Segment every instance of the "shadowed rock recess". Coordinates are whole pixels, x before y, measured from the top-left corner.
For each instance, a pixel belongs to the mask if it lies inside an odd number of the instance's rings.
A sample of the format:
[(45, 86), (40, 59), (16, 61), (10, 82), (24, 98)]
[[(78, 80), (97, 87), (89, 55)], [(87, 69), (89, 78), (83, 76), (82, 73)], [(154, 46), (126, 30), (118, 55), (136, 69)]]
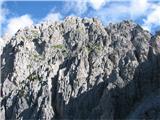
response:
[(95, 18), (91, 19), (87, 18), (68, 17), (63, 22), (46, 22), (20, 30), (8, 41), (2, 51), (1, 58), (1, 75), (2, 79), (1, 83), (0, 112), (0, 116), (1, 120), (16, 119), (22, 120), (31, 119), (44, 119), (48, 120), (55, 119), (107, 119), (111, 120), (118, 119), (160, 119), (160, 48), (158, 47), (160, 40), (160, 33), (158, 33), (154, 36), (141, 28), (138, 24), (136, 24), (131, 21), (125, 21), (115, 24), (110, 24), (106, 27), (103, 25)]

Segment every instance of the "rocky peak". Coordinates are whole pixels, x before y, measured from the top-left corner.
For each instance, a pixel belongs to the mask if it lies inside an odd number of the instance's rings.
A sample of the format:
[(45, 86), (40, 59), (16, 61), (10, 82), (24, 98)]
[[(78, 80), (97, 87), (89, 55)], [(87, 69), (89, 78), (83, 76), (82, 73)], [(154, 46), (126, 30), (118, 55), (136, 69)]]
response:
[[(148, 119), (153, 118), (160, 118), (157, 111), (160, 111), (159, 95), (160, 81), (160, 66), (159, 62), (160, 60), (158, 50), (157, 36), (153, 36), (148, 32), (144, 30), (137, 24), (130, 21), (125, 21), (115, 24), (109, 24), (106, 28), (99, 20), (90, 18), (67, 17), (64, 21), (58, 22), (46, 22), (20, 30), (14, 35), (4, 47), (1, 55), (2, 61), (2, 66), (1, 101), (0, 117), (4, 119), (86, 119), (114, 119), (143, 118)], [(151, 96), (156, 97), (154, 100), (156, 104), (152, 104)], [(147, 44), (151, 42), (151, 46)]]

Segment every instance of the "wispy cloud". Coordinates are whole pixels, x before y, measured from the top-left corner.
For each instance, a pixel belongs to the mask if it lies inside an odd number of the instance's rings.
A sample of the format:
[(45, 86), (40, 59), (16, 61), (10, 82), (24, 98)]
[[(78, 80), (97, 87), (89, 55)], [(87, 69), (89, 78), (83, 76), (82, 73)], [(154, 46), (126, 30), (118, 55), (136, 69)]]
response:
[(74, 14), (80, 16), (85, 13), (86, 13), (88, 9), (88, 5), (86, 4), (88, 4), (87, 0), (79, 1), (81, 0), (77, 0), (73, 1), (65, 1), (65, 2), (62, 12), (65, 14), (69, 14), (67, 13)]
[(98, 10), (102, 7), (104, 6), (107, 1), (111, 1), (109, 0), (90, 0), (88, 1), (89, 3), (92, 7), (93, 8), (96, 10)]
[(124, 3), (114, 2), (115, 3), (111, 3), (96, 11), (89, 11), (88, 14), (89, 17), (96, 17), (101, 20), (104, 24), (108, 24), (108, 23), (112, 22), (112, 23), (120, 21), (124, 19), (130, 19), (130, 8), (127, 6), (131, 5), (129, 3), (125, 3), (124, 5)]
[(4, 15), (2, 19), (6, 24), (6, 28), (3, 28), (3, 32), (8, 35), (12, 36), (13, 35), (20, 29), (22, 29), (28, 26), (30, 26), (34, 24), (39, 23), (46, 21), (58, 21), (62, 19), (62, 15), (60, 13), (56, 12), (53, 11), (55, 10), (51, 10), (45, 17), (39, 20), (36, 20), (36, 23), (35, 20), (30, 16), (32, 15), (27, 14), (21, 15), (23, 16), (12, 17), (9, 19), (5, 19), (5, 17)]
[(130, 8), (129, 6), (130, 12), (129, 10), (132, 19), (135, 19), (145, 14), (147, 11), (150, 5), (148, 1), (146, 0), (132, 0), (130, 4)]
[[(160, 0), (149, 0), (74, 0), (70, 1), (64, 0), (62, 7), (63, 7), (63, 10), (60, 10), (60, 8), (54, 9), (47, 13), (47, 15), (36, 22), (51, 21), (56, 21), (61, 20), (67, 16), (70, 15), (74, 16), (87, 17), (96, 17), (102, 21), (103, 23), (107, 24), (111, 22), (117, 22), (121, 21), (125, 19), (131, 19), (136, 21), (140, 21), (140, 23), (143, 27), (143, 28), (151, 31), (154, 27), (155, 26), (160, 26)], [(6, 20), (6, 16), (9, 10), (6, 8), (2, 8), (1, 6), (0, 17), (0, 23), (5, 22), (6, 26), (5, 31), (9, 32), (13, 34), (19, 29), (29, 25), (34, 24), (34, 22), (33, 18), (27, 13), (23, 15), (7, 19)], [(1, 0), (0, 5), (2, 5), (1, 3), (3, 3), (2, 0)], [(36, 15), (35, 17), (34, 19), (36, 19)]]
[(5, 8), (2, 8), (1, 6), (0, 13), (0, 22), (1, 24), (5, 22), (6, 20), (6, 16), (9, 12), (9, 10)]
[[(43, 21), (58, 21), (62, 19), (62, 15), (60, 13), (56, 12), (52, 12), (48, 13), (46, 17), (41, 20)], [(40, 22), (41, 22), (41, 21), (40, 20)]]
[(143, 28), (148, 30), (152, 30), (152, 28), (156, 27), (154, 26), (159, 26), (160, 29), (160, 4), (151, 4), (150, 7), (151, 8), (150, 12), (148, 12), (146, 19), (143, 19), (144, 22), (143, 27)]
[(66, 12), (80, 16), (86, 14), (88, 11), (90, 6), (93, 10), (97, 10), (96, 11), (101, 9), (106, 3), (110, 1), (111, 0), (76, 0), (72, 1), (66, 1), (66, 4), (64, 6), (63, 12), (67, 13)]
[(16, 33), (18, 29), (21, 29), (27, 26), (29, 26), (33, 24), (33, 21), (31, 17), (29, 17), (31, 16), (27, 14), (19, 17), (16, 17), (9, 19), (7, 23), (8, 23), (7, 26), (6, 31), (5, 29), (5, 33), (8, 33), (12, 35)]
[(117, 22), (121, 21), (125, 19), (132, 19), (132, 20), (140, 22), (140, 23), (144, 29), (151, 31), (156, 27), (159, 26), (159, 30), (160, 28), (160, 1), (156, 1), (156, 2), (153, 0), (154, 1), (144, 0), (129, 0), (126, 2), (127, 1), (121, 2), (113, 2), (113, 1), (109, 3), (106, 2), (106, 5), (101, 7), (102, 8), (96, 11), (91, 11), (87, 12), (89, 17), (96, 17), (102, 20), (102, 22), (106, 24), (112, 22)]
[(5, 0), (0, 0), (0, 36), (3, 34), (2, 29), (2, 23), (3, 25), (6, 21), (6, 17), (9, 13), (9, 9), (3, 7), (4, 1)]

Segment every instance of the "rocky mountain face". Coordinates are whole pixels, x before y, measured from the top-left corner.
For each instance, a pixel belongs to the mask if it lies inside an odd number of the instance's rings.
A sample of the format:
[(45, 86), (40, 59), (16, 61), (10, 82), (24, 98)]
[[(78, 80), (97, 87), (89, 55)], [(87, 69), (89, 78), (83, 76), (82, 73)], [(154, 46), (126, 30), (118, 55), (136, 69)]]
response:
[(138, 25), (130, 21), (125, 21), (115, 24), (110, 24), (106, 27), (101, 24), (101, 22), (96, 19), (83, 19), (75, 17), (68, 17), (62, 22), (48, 22), (29, 27), (18, 31), (6, 44), (2, 51), (1, 58), (1, 79), (0, 116), (1, 120), (6, 119), (44, 119), (48, 120), (55, 119), (134, 119), (160, 119), (160, 43), (160, 34), (152, 35), (148, 32), (144, 30)]

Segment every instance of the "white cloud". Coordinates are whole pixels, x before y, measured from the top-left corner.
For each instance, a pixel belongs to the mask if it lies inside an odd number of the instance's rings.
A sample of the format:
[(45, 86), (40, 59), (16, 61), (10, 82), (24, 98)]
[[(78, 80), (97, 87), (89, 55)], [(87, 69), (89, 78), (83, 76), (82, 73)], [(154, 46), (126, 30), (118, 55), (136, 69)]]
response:
[(6, 20), (6, 15), (8, 14), (9, 10), (5, 8), (0, 8), (0, 22), (1, 24), (5, 22)]
[(21, 16), (19, 17), (15, 17), (8, 20), (8, 24), (6, 29), (6, 33), (9, 33), (11, 35), (15, 34), (19, 28), (20, 29), (23, 28), (27, 26), (31, 26), (33, 23), (33, 21), (30, 16), (26, 14), (26, 15)]
[(85, 0), (82, 1), (78, 0), (76, 4), (74, 3), (73, 2), (73, 7), (75, 7), (75, 12), (80, 15), (86, 12), (88, 8), (87, 5), (87, 1)]
[(88, 4), (87, 0), (82, 0), (84, 1), (80, 0), (82, 1), (78, 0), (75, 0), (77, 1), (66, 1), (63, 8), (63, 13), (69, 13), (73, 14), (80, 15), (84, 14), (88, 9), (87, 3)]
[[(34, 22), (30, 15), (26, 14), (18, 17), (14, 17), (7, 20), (6, 21), (6, 28), (3, 29), (5, 30), (3, 30), (5, 34), (11, 36), (15, 34), (19, 29), (22, 29), (28, 26), (30, 26), (34, 24)], [(58, 20), (62, 19), (62, 15), (59, 13), (53, 12), (53, 10), (47, 14), (46, 17), (42, 18), (42, 19), (37, 21), (37, 23), (43, 22), (46, 21), (60, 21)]]
[(99, 10), (101, 7), (105, 5), (105, 3), (109, 0), (89, 0), (89, 2), (91, 5), (95, 10)]
[(0, 0), (0, 7), (2, 7), (2, 5), (4, 2), (4, 0)]
[[(84, 16), (89, 17), (96, 17), (101, 20), (105, 23), (113, 22), (117, 22), (121, 20), (127, 19), (131, 19), (136, 20), (140, 18), (144, 18), (141, 16), (145, 16), (143, 27), (146, 29), (151, 29), (153, 25), (160, 25), (160, 4), (147, 0), (98, 0), (74, 0), (72, 1), (66, 1), (66, 5), (65, 3), (62, 11), (60, 11), (64, 13), (62, 14), (61, 13), (55, 11), (56, 9), (51, 10), (46, 16), (40, 20), (38, 20), (38, 22), (49, 21), (57, 21), (61, 20), (64, 16), (63, 15), (67, 15), (71, 14), (72, 15), (84, 17)], [(0, 9), (0, 22), (3, 21), (7, 21), (8, 25), (7, 26), (6, 31), (12, 34), (14, 34), (19, 28), (23, 28), (26, 26), (30, 26), (34, 22), (28, 14), (18, 17), (12, 18), (8, 20), (5, 19), (6, 13), (7, 13), (7, 9)], [(123, 1), (128, 1), (128, 3), (127, 4)], [(0, 0), (0, 4), (1, 6), (1, 1), (3, 0)], [(94, 9), (90, 9), (91, 6)], [(122, 3), (124, 2), (125, 4)]]
[(111, 22), (113, 22), (111, 23), (117, 22), (124, 19), (128, 19), (130, 16), (129, 12), (127, 11), (129, 11), (129, 7), (123, 4), (115, 3), (113, 4), (111, 4), (106, 7), (104, 7), (104, 8), (97, 11), (94, 11), (89, 13), (89, 17), (95, 17), (95, 15), (98, 19), (102, 20), (103, 23), (107, 24)]
[(160, 26), (160, 4), (157, 5), (153, 4), (150, 6), (152, 10), (150, 11), (152, 12), (148, 13), (146, 19), (142, 20), (144, 21), (144, 24), (142, 25), (144, 29), (146, 29), (150, 31), (151, 31), (153, 25), (154, 26)]
[(4, 1), (5, 0), (0, 0), (0, 36), (3, 34), (2, 25), (3, 24), (7, 23), (6, 22), (6, 15), (9, 14), (9, 10), (8, 9), (3, 7)]
[[(120, 1), (121, 2), (114, 2), (106, 3), (109, 5), (105, 6), (102, 5), (99, 10), (95, 11), (92, 11), (88, 12), (88, 16), (91, 17), (95, 17), (95, 16), (103, 21), (103, 23), (107, 24), (111, 22), (113, 22), (112, 23), (121, 21), (127, 19), (137, 20), (142, 22), (141, 24), (144, 29), (151, 31), (155, 28), (160, 27), (160, 0), (159, 2), (155, 2), (147, 0), (128, 0), (128, 2), (124, 3)], [(142, 20), (144, 21), (141, 21)]]
[(7, 9), (3, 8), (3, 6), (2, 6), (4, 2), (3, 0), (0, 0), (0, 23), (2, 24), (4, 22)]
[(131, 15), (131, 18), (134, 19), (135, 19), (140, 16), (146, 13), (147, 10), (149, 6), (149, 4), (147, 0), (132, 0), (130, 6), (130, 11), (129, 11)]
[(73, 1), (67, 2), (66, 3), (64, 6), (63, 12), (67, 13), (70, 12), (73, 14), (79, 15), (80, 16), (84, 14), (88, 11), (89, 7), (89, 6), (93, 8), (93, 9), (97, 11), (101, 9), (106, 3), (107, 1), (111, 1), (109, 0), (77, 0)]
[(45, 18), (44, 17), (42, 21), (59, 21), (62, 17), (63, 16), (59, 13), (49, 13)]

